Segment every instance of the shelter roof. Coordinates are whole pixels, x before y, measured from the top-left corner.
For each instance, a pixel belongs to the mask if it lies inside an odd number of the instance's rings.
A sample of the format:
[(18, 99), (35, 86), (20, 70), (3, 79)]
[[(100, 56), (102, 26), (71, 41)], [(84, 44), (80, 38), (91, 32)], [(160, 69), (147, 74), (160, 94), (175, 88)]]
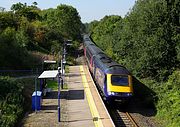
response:
[(50, 63), (55, 64), (56, 62), (57, 61), (45, 60), (44, 63)]
[(53, 78), (57, 77), (58, 74), (58, 70), (47, 70), (49, 71), (45, 71), (37, 78)]

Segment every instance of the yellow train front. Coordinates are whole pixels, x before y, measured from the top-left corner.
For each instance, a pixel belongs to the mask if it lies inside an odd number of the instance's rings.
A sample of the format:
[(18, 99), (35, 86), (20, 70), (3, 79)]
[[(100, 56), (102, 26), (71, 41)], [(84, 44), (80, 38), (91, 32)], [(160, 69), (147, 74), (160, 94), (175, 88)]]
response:
[(104, 84), (104, 88), (103, 92), (105, 96), (108, 100), (116, 100), (114, 99), (125, 101), (129, 100), (132, 96), (133, 94), (132, 77), (130, 74), (125, 68), (117, 66), (112, 67), (108, 68), (105, 72), (106, 78), (107, 76), (107, 82), (106, 80)]
[(107, 100), (120, 100), (125, 101), (132, 97), (133, 95), (132, 77), (128, 70), (126, 68), (115, 62), (110, 58), (99, 48), (93, 43), (89, 37), (88, 35), (84, 36), (84, 54), (87, 61), (88, 66), (94, 79), (98, 87), (101, 91), (101, 92), (106, 99)]
[(88, 65), (93, 69), (90, 69), (95, 80), (97, 85), (102, 92), (104, 97), (107, 99), (105, 100), (117, 100), (126, 101), (130, 99), (133, 95), (133, 88), (132, 81), (132, 77), (129, 71), (124, 67), (113, 61), (108, 57), (104, 54), (100, 53), (95, 56), (92, 61), (92, 65)]

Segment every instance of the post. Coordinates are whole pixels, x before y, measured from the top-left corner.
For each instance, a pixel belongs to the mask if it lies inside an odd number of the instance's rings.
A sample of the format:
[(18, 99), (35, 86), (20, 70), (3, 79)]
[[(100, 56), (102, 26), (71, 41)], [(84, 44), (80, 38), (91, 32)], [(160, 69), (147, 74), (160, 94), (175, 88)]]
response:
[[(63, 72), (64, 74), (63, 69), (63, 60), (61, 60), (61, 77), (63, 80)], [(62, 81), (61, 83), (61, 87), (63, 90), (63, 85), (64, 85)]]
[(36, 92), (35, 97), (35, 111), (37, 114), (37, 80), (35, 76), (35, 94)]
[(40, 79), (40, 91), (42, 91), (42, 79)]
[(60, 111), (60, 88), (61, 82), (60, 80), (61, 76), (60, 78), (61, 75), (60, 68), (58, 68), (58, 122), (60, 122), (60, 114), (61, 116)]
[(44, 70), (44, 60), (42, 63), (42, 71), (41, 72), (45, 71)]
[(58, 54), (58, 58), (59, 56), (58, 61), (58, 67), (62, 66), (61, 65), (60, 61), (61, 63), (60, 52), (59, 50)]

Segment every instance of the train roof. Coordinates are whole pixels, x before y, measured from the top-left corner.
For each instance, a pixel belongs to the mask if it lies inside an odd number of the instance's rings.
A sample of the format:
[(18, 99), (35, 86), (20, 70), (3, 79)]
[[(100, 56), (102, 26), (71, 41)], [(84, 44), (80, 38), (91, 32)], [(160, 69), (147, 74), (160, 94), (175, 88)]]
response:
[(123, 74), (127, 75), (125, 74), (130, 74), (128, 70), (124, 67), (116, 62), (115, 62), (109, 57), (105, 54), (99, 54), (96, 56), (95, 57), (96, 60), (94, 60), (98, 63), (96, 63), (103, 71), (103, 72), (111, 74)]
[(91, 41), (89, 37), (90, 36), (86, 34), (86, 35), (83, 36), (83, 40), (86, 41)]
[(131, 73), (125, 68), (125, 67), (121, 65), (116, 62), (115, 62), (109, 57), (98, 47), (91, 41), (88, 35), (84, 35), (84, 43), (87, 47), (87, 51), (88, 50), (90, 51), (92, 56), (94, 55), (94, 58), (96, 63), (101, 69), (102, 71), (103, 69), (103, 72), (111, 74), (124, 74), (126, 75)]
[(83, 42), (85, 46), (91, 45), (95, 45), (94, 44), (89, 37), (89, 35), (84, 35), (83, 38)]
[(96, 45), (91, 41), (84, 41), (84, 45), (87, 46), (92, 45)]
[(104, 54), (102, 50), (95, 45), (90, 45), (87, 47), (88, 51), (89, 49), (92, 55)]

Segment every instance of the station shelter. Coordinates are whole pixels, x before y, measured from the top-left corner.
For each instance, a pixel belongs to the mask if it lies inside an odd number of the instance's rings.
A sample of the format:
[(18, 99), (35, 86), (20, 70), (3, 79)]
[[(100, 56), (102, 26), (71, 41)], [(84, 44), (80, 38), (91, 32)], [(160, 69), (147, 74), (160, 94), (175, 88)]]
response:
[[(44, 80), (49, 79), (53, 79), (57, 78), (58, 86), (58, 120), (60, 123), (60, 82), (61, 84), (60, 75), (60, 71), (62, 70), (49, 70), (45, 71), (37, 78), (40, 79), (40, 92), (43, 92), (44, 86), (45, 88)], [(35, 103), (34, 101), (35, 105), (34, 103), (35, 107), (35, 111), (38, 111), (36, 110), (40, 109), (39, 105), (36, 105), (40, 103), (36, 103), (39, 101), (37, 97), (38, 97), (37, 90), (35, 90)]]

